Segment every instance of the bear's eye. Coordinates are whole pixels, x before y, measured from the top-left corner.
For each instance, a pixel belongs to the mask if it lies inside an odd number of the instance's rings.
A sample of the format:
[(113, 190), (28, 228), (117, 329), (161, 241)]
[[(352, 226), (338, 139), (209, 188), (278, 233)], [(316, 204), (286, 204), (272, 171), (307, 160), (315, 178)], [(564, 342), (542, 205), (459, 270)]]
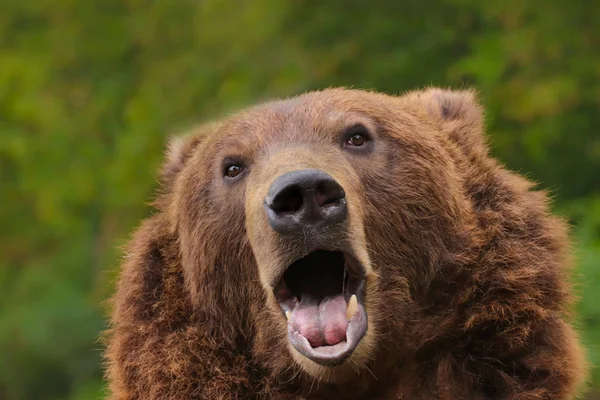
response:
[(370, 136), (366, 127), (362, 124), (358, 124), (347, 129), (344, 135), (344, 146), (349, 147), (365, 147), (370, 141)]
[(225, 175), (229, 178), (235, 178), (242, 174), (244, 171), (244, 167), (237, 165), (231, 165), (227, 167), (225, 171)]
[(348, 139), (348, 144), (354, 146), (358, 147), (366, 145), (367, 139), (363, 134), (358, 133), (353, 135)]

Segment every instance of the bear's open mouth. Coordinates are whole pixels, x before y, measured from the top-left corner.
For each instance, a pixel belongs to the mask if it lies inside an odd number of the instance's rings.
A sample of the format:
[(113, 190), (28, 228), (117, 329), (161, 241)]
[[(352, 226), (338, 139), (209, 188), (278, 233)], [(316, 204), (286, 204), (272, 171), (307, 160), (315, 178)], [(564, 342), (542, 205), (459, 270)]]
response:
[(291, 343), (301, 354), (318, 363), (329, 366), (339, 364), (351, 355), (367, 330), (367, 314), (364, 306), (365, 286), (365, 268), (350, 254), (338, 251), (317, 250), (289, 265), (274, 290), (275, 296), (288, 321), (288, 337)]

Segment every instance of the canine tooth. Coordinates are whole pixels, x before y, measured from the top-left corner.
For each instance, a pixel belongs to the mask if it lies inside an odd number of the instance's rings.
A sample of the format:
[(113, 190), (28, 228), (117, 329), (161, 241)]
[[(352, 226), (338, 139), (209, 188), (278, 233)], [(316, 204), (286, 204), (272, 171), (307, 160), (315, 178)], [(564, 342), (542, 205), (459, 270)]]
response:
[(357, 299), (356, 295), (352, 295), (348, 303), (347, 312), (347, 319), (350, 320), (355, 313), (357, 309)]
[(288, 321), (291, 319), (292, 313), (291, 311), (286, 311), (285, 314)]

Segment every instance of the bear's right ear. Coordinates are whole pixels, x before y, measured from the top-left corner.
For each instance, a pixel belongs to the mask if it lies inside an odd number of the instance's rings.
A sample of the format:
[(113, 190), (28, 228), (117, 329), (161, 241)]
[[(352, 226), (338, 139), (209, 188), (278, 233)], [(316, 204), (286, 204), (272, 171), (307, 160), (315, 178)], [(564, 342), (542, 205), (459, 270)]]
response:
[(431, 88), (406, 94), (406, 98), (419, 110), (426, 113), (428, 117), (433, 119), (437, 126), (442, 131), (465, 152), (480, 152), (487, 153), (487, 144), (484, 136), (483, 109), (478, 100), (474, 90), (448, 90), (437, 88)]
[(171, 137), (168, 143), (165, 160), (162, 168), (160, 181), (164, 186), (169, 187), (183, 168), (186, 162), (194, 151), (207, 136), (217, 128), (218, 122), (209, 122), (201, 125), (181, 135)]
[(170, 139), (167, 146), (165, 161), (162, 168), (161, 175), (161, 182), (168, 187), (174, 180), (177, 175), (182, 169), (186, 161), (190, 156), (195, 148), (201, 143), (202, 136), (194, 133), (182, 136), (175, 136)]

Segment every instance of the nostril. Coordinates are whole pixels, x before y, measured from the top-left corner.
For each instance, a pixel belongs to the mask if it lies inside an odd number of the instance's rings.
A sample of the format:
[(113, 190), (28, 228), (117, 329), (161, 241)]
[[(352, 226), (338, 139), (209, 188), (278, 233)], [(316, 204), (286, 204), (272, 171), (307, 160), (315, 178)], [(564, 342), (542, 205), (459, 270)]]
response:
[(333, 180), (327, 180), (319, 183), (317, 187), (316, 196), (317, 203), (322, 207), (332, 204), (337, 204), (341, 200), (345, 198), (345, 193), (342, 187), (338, 183)]
[(319, 228), (344, 221), (347, 217), (348, 212), (345, 193), (340, 184), (335, 181), (333, 177), (323, 171), (311, 169), (307, 169), (288, 172), (276, 178), (271, 185), (264, 201), (264, 207), (271, 227), (276, 231), (283, 234), (297, 233), (309, 228)]
[(272, 210), (278, 213), (288, 212), (293, 213), (298, 211), (302, 208), (303, 204), (303, 197), (301, 188), (296, 186), (292, 186), (284, 189), (275, 196), (269, 206)]

